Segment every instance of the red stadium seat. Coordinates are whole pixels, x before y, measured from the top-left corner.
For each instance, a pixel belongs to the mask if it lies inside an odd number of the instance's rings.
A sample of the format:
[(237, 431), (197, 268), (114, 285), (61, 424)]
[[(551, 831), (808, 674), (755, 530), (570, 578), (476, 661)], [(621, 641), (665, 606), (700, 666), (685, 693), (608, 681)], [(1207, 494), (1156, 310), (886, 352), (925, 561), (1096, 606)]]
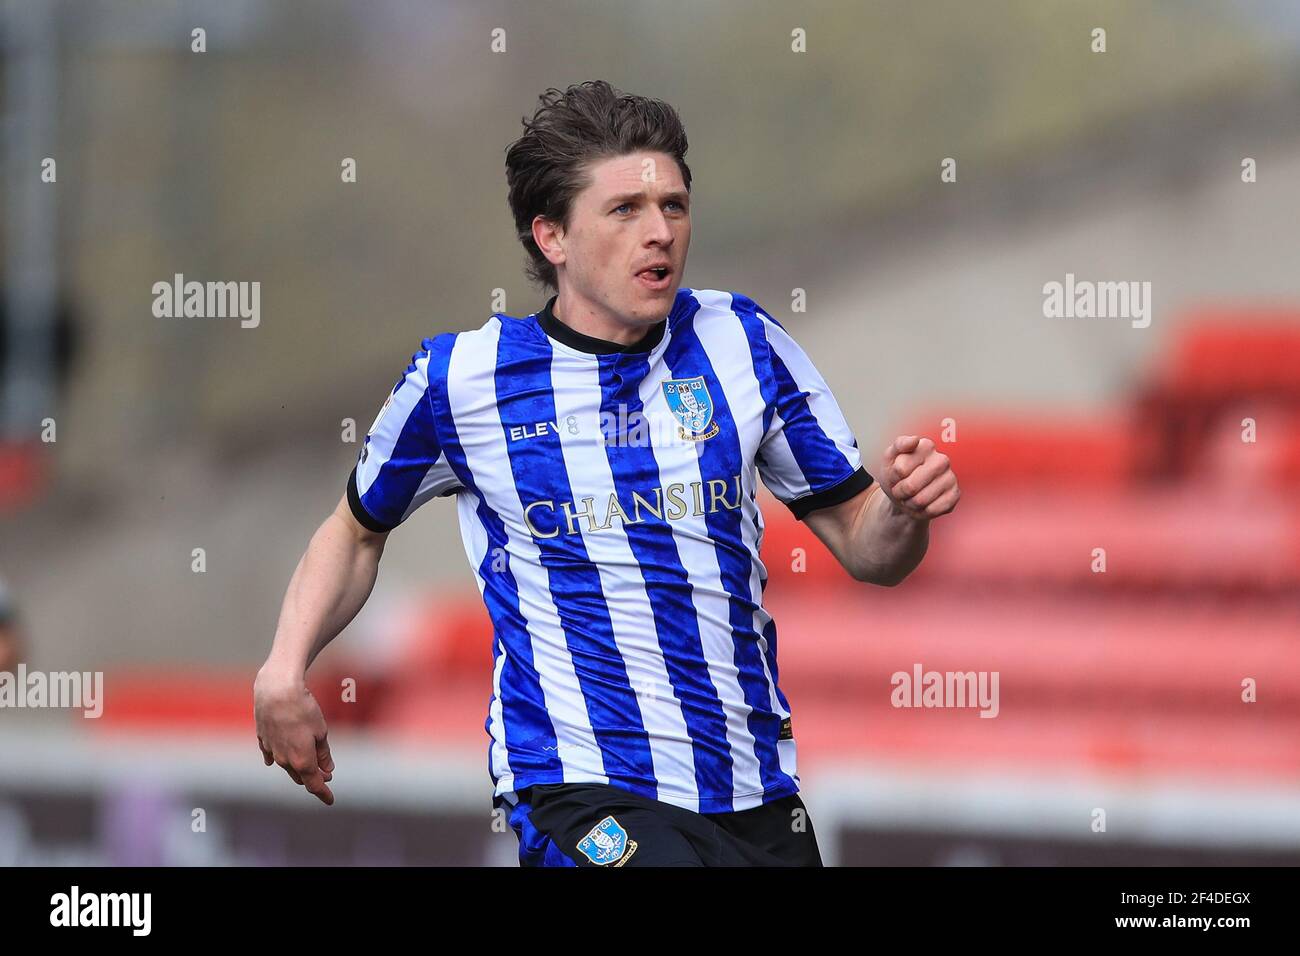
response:
[(1300, 402), (1300, 310), (1281, 308), (1222, 307), (1197, 310), (1186, 317), (1167, 359), (1158, 372), (1159, 380), (1172, 394), (1202, 398), (1227, 398), (1247, 394), (1275, 394)]
[[(1055, 414), (995, 411), (984, 409), (948, 411), (918, 414), (893, 431), (900, 435), (915, 434), (932, 438), (938, 450), (948, 455), (964, 488), (1045, 485), (1079, 488), (1117, 488), (1130, 480), (1134, 474), (1135, 436), (1128, 411), (1117, 409), (1091, 411), (1063, 410)], [(944, 441), (944, 419), (950, 417), (955, 421), (956, 441)]]
[(216, 731), (242, 730), (253, 734), (253, 672), (248, 670), (217, 670), (173, 666), (115, 669), (105, 675), (105, 706), (100, 719), (85, 722), (91, 730), (152, 730), (161, 732)]
[[(1081, 588), (1093, 591), (1124, 588), (1272, 592), (1300, 587), (1300, 500), (1261, 488), (1244, 495), (1231, 488), (1190, 486), (1183, 488), (1134, 490), (1122, 496), (1099, 492), (1069, 492), (1054, 490), (989, 492), (965, 495), (957, 511), (931, 532), (935, 543), (914, 579), (1007, 588), (1038, 586)], [(1105, 550), (1105, 572), (1094, 572), (1094, 549)]]
[(0, 513), (12, 512), (33, 502), (48, 483), (47, 464), (44, 445), (38, 442), (5, 443), (0, 441)]
[(764, 489), (759, 495), (758, 501), (764, 515), (764, 536), (759, 555), (768, 573), (768, 588), (781, 587), (850, 588), (859, 586), (804, 521), (796, 520), (790, 510)]

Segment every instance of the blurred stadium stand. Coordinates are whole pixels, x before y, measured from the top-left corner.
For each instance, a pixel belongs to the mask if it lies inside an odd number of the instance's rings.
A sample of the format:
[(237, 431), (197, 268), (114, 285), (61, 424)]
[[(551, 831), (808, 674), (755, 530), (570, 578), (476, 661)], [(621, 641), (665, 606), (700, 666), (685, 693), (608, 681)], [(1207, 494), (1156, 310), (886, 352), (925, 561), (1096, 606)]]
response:
[[(339, 438), (343, 418), (366, 424), (421, 336), (480, 324), (498, 288), (516, 315), (542, 304), (524, 282), (504, 200), (500, 153), (541, 89), (597, 75), (678, 104), (687, 123), (700, 206), (687, 284), (745, 291), (784, 319), (792, 288), (806, 289), (811, 307), (788, 325), (826, 374), (870, 457), (896, 434), (958, 425), (958, 441), (945, 445), (965, 491), (958, 511), (935, 526), (930, 556), (901, 587), (881, 591), (853, 583), (805, 528), (765, 495), (767, 602), (778, 624), (782, 687), (791, 700), (805, 794), (828, 861), (846, 863), (1300, 863), (1300, 375), (1300, 286), (1293, 260), (1300, 185), (1300, 18), (1292, 4), (954, 2), (821, 5), (807, 13), (816, 57), (779, 57), (791, 29), (784, 4), (564, 4), (571, 29), (555, 31), (556, 4), (521, 5), (509, 18), (514, 54), (483, 69), (482, 42), (501, 11), (387, 3), (229, 4), (57, 4), (46, 94), (60, 104), (52, 140), (5, 153), (21, 169), (58, 150), (56, 244), (57, 286), (81, 307), (72, 376), (59, 384), (59, 443), (41, 448), (24, 435), (0, 447), (0, 565), (28, 624), (33, 666), (104, 670), (110, 704), (99, 722), (59, 713), (0, 715), (0, 862), (513, 863), (515, 836), (486, 824), (490, 626), (459, 549), (454, 508), (428, 505), (390, 543), (371, 605), (314, 667), (310, 681), (330, 720), (339, 804), (326, 810), (260, 761), (252, 735), (250, 689), (290, 572), (313, 528), (338, 498), (356, 449)], [(1044, 320), (1038, 289), (1064, 272), (1155, 281), (1159, 315), (1149, 330)], [(264, 282), (267, 321), (248, 333), (214, 322), (151, 320), (149, 285), (177, 273)], [(921, 662), (927, 670), (1000, 671), (1000, 716), (890, 708), (890, 675)], [(28, 247), (7, 169), (3, 269), (8, 288)], [(1103, 59), (1079, 43), (1101, 16), (1113, 41)], [(358, 189), (338, 191), (338, 158), (360, 153)], [(201, 10), (211, 51), (197, 59), (185, 42)], [(937, 164), (958, 156), (960, 189), (939, 184)], [(1258, 184), (1239, 182), (1242, 156), (1260, 160)], [(192, 838), (194, 809), (206, 810), (211, 840)], [(1094, 807), (1108, 810), (1108, 837), (1090, 831)], [(1241, 704), (1241, 679), (1258, 681), (1258, 703)], [(1240, 442), (1243, 417), (1258, 420), (1258, 442)], [(208, 551), (206, 574), (189, 570), (196, 546)], [(343, 679), (356, 680), (356, 703), (339, 701)], [(1106, 548), (1107, 572), (1091, 571), (1095, 547)]]

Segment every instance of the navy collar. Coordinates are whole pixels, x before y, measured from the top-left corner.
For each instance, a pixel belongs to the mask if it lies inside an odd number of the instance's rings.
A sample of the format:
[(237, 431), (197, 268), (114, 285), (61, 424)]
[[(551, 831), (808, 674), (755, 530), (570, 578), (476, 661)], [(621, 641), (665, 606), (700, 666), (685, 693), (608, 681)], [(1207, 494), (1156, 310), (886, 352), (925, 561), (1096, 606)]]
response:
[(538, 323), (547, 335), (576, 350), (593, 354), (632, 353), (648, 353), (662, 340), (667, 324), (666, 318), (653, 325), (639, 340), (625, 345), (581, 333), (565, 324), (554, 315), (553, 306), (557, 299), (558, 295), (550, 298), (541, 312), (537, 313)]

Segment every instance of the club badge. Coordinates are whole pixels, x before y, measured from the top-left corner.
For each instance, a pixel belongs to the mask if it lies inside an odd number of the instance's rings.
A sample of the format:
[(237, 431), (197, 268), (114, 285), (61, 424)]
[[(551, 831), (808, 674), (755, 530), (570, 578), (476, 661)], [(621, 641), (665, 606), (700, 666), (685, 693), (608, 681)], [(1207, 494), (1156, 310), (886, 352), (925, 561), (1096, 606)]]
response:
[(602, 866), (612, 864), (620, 867), (630, 858), (637, 848), (637, 843), (629, 839), (626, 831), (613, 816), (606, 816), (578, 842), (577, 847), (592, 863)]
[(703, 376), (697, 376), (692, 378), (664, 380), (662, 387), (669, 408), (679, 424), (679, 435), (683, 440), (702, 441), (711, 438), (719, 432), (719, 424), (713, 421), (714, 407)]

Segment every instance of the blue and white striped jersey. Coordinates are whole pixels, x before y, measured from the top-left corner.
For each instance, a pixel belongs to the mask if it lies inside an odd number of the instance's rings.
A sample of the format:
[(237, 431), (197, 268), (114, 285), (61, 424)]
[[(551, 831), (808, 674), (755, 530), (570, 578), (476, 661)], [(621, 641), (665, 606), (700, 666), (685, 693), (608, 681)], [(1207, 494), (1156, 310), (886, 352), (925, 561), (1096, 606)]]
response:
[(492, 694), (487, 719), (489, 765), (498, 804), (530, 784), (606, 782), (702, 814), (742, 810), (798, 792), (796, 756), (788, 702), (778, 686), (776, 625), (761, 603), (767, 574), (759, 555), (764, 525), (756, 499), (756, 474), (798, 516), (848, 499), (874, 481), (861, 464), (856, 440), (820, 373), (778, 321), (740, 294), (682, 288), (667, 317), (627, 347), (584, 335), (556, 320), (552, 307), (520, 319), (496, 313), (480, 329), (426, 338), (366, 437), (347, 492), (357, 520), (374, 531), (392, 529), (430, 498), (455, 494), (464, 547), (494, 627)]

